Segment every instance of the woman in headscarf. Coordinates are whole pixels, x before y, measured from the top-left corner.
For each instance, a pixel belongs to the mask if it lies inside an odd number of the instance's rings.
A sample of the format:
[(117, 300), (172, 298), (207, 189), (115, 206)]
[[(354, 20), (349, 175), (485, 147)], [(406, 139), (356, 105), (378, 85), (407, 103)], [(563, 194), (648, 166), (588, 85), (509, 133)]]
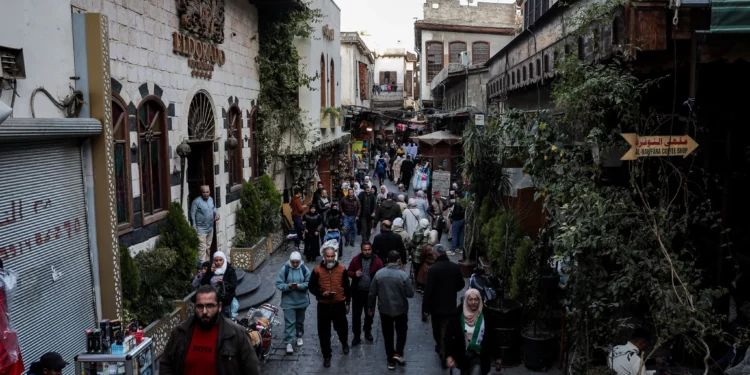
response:
[(413, 238), (414, 234), (417, 230), (419, 226), (419, 222), (421, 218), (422, 219), (420, 210), (416, 206), (416, 200), (412, 198), (409, 199), (407, 209), (402, 212), (402, 216), (405, 222), (405, 228), (410, 237)]
[[(463, 303), (455, 310), (454, 315), (450, 318), (444, 339), (444, 343), (446, 359), (446, 365), (450, 368), (458, 368), (462, 375), (484, 375), (490, 372), (492, 365), (491, 353), (496, 341), (493, 331), (495, 325), (483, 312), (483, 305), (479, 290), (471, 288), (465, 292)], [(501, 360), (496, 358), (495, 363), (496, 367), (501, 366)]]
[(302, 260), (300, 252), (294, 251), (291, 255), (289, 260), (281, 269), (275, 282), (276, 288), (282, 292), (281, 302), (281, 306), (284, 311), (286, 352), (291, 355), (294, 351), (293, 346), (296, 337), (296, 343), (298, 347), (303, 345), (302, 337), (304, 332), (304, 326), (306, 310), (309, 305), (308, 289), (308, 285), (311, 273)]
[(388, 190), (386, 186), (384, 184), (380, 186), (380, 191), (377, 196), (377, 201), (378, 207), (383, 201), (387, 200)]
[(237, 277), (234, 267), (228, 263), (228, 259), (222, 251), (216, 251), (213, 256), (214, 261), (209, 271), (205, 273), (201, 281), (201, 285), (211, 285), (218, 290), (222, 305), (222, 313), (228, 318), (233, 319), (236, 315), (236, 310), (233, 306), (235, 298), (235, 291), (237, 284)]
[(400, 236), (401, 236), (403, 243), (406, 245), (410, 243), (410, 238), (407, 232), (405, 231), (404, 226), (404, 220), (401, 218), (397, 218), (393, 221), (392, 226), (392, 231)]
[(397, 204), (398, 204), (400, 208), (402, 213), (406, 210), (408, 206), (405, 202), (405, 195), (403, 194), (399, 194), (397, 198)]
[(364, 177), (364, 181), (362, 184), (363, 188), (370, 187), (372, 190), (373, 185), (370, 179), (370, 176), (366, 176)]
[(428, 219), (431, 223), (431, 218), (429, 214), (429, 204), (426, 197), (426, 193), (422, 190), (417, 191), (417, 197), (416, 201), (417, 207), (420, 211), (422, 215), (422, 217)]
[(393, 164), (393, 168), (394, 183), (398, 183), (400, 178), (401, 169), (401, 165), (404, 159), (401, 155), (400, 155), (396, 157), (396, 159)]
[(410, 247), (413, 251), (412, 255), (414, 260), (420, 259), (422, 247), (427, 243), (429, 239), (430, 227), (429, 221), (423, 218), (419, 220), (419, 226), (414, 232), (411, 236)]
[(320, 242), (320, 233), (322, 233), (323, 227), (323, 219), (322, 215), (318, 213), (315, 206), (311, 205), (307, 214), (303, 215), (304, 235), (305, 244), (304, 253), (308, 263), (314, 262), (319, 254)]
[(432, 230), (428, 232), (429, 234), (427, 243), (422, 247), (419, 260), (420, 268), (416, 273), (417, 289), (423, 293), (423, 289), (427, 282), (427, 272), (429, 267), (434, 264), (437, 258), (437, 253), (433, 251), (433, 246), (438, 243), (438, 234), (436, 230)]
[(360, 183), (359, 182), (355, 182), (354, 185), (354, 191), (355, 197), (359, 197), (359, 196), (363, 191), (364, 190), (360, 187)]

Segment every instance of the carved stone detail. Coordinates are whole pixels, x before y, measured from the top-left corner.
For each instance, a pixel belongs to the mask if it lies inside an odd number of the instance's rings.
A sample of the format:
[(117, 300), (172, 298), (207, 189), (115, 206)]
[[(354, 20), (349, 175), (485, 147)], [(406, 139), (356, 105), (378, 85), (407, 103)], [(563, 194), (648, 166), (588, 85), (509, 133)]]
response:
[(180, 16), (180, 23), (183, 29), (201, 38), (212, 41), (218, 44), (222, 44), (224, 40), (225, 10), (225, 0), (179, 0), (178, 7), (178, 12)]

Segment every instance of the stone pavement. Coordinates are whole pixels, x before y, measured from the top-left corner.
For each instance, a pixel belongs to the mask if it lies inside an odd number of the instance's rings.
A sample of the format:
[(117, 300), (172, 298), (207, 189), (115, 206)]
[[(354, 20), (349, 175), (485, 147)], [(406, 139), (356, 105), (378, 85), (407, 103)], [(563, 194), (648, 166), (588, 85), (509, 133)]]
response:
[[(283, 310), (279, 308), (278, 324), (273, 329), (274, 335), (272, 353), (268, 360), (260, 369), (263, 374), (293, 375), (302, 374), (347, 374), (368, 375), (394, 373), (403, 374), (449, 374), (449, 370), (443, 370), (440, 365), (438, 356), (435, 352), (430, 322), (421, 322), (421, 294), (417, 293), (410, 301), (409, 312), (409, 327), (406, 347), (404, 355), (407, 362), (405, 366), (397, 366), (396, 371), (388, 371), (379, 317), (376, 310), (372, 333), (375, 338), (374, 342), (367, 342), (362, 336), (363, 344), (353, 347), (348, 355), (344, 355), (340, 344), (332, 328), (333, 353), (331, 368), (323, 368), (318, 338), (316, 320), (317, 303), (314, 296), (310, 295), (311, 303), (307, 310), (305, 326), (304, 343), (302, 347), (295, 347), (295, 353), (287, 356), (283, 341), (284, 335)], [(255, 272), (263, 282), (274, 283), (280, 269), (288, 259), (290, 253), (282, 248), (274, 254)], [(361, 237), (358, 235), (356, 247), (344, 247), (343, 256), (340, 260), (347, 268), (351, 259), (359, 252)], [(502, 370), (505, 375), (520, 375), (529, 372), (522, 366)], [(281, 293), (277, 293), (268, 303), (279, 307), (281, 302)], [(347, 342), (351, 343), (351, 312), (348, 316), (350, 328)], [(443, 235), (442, 243), (450, 248), (447, 239), (447, 235)], [(554, 368), (547, 372), (554, 375), (560, 372)], [(454, 262), (460, 259), (460, 255), (451, 257)], [(308, 263), (308, 268), (312, 269), (316, 265)], [(390, 183), (388, 188), (397, 191)], [(458, 371), (454, 369), (454, 374), (458, 375)]]

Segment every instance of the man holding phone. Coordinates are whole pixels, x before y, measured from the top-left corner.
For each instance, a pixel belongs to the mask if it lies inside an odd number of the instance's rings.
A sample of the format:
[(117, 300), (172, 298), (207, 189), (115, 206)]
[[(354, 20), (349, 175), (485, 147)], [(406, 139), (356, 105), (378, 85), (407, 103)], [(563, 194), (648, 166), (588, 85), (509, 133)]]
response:
[(346, 268), (337, 261), (337, 253), (338, 241), (330, 240), (323, 245), (323, 261), (313, 269), (309, 284), (310, 292), (317, 297), (317, 325), (321, 349), (324, 360), (324, 367), (330, 367), (332, 354), (331, 343), (331, 323), (336, 331), (342, 346), (344, 355), (349, 354), (348, 335), (348, 322), (346, 316), (349, 312), (351, 296), (349, 279)]

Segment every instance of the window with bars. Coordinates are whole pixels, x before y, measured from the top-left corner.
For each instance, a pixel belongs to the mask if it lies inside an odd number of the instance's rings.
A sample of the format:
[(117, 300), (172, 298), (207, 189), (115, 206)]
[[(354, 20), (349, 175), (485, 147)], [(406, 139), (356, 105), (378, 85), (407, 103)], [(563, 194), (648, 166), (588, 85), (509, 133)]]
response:
[(153, 216), (161, 212), (166, 212), (170, 199), (169, 172), (169, 162), (167, 154), (168, 140), (166, 125), (166, 110), (164, 105), (156, 96), (150, 96), (143, 100), (138, 109), (137, 131), (139, 139), (138, 153), (139, 157), (142, 214), (144, 218), (143, 223), (145, 225), (162, 218)]
[(545, 12), (549, 9), (549, 0), (524, 0), (524, 6), (523, 11), (524, 27), (525, 29), (534, 24), (541, 16)]
[(472, 64), (485, 64), (489, 59), (489, 43), (485, 42), (474, 42), (472, 46)]
[(114, 139), (114, 165), (117, 209), (117, 221), (119, 234), (123, 234), (133, 229), (132, 190), (130, 151), (129, 132), (129, 121), (127, 107), (117, 93), (112, 93), (112, 119)]
[(367, 70), (367, 65), (360, 62), (358, 66), (359, 88), (360, 92), (359, 94), (361, 100), (367, 100), (367, 95), (369, 91), (368, 85)]
[(336, 106), (336, 102), (335, 98), (336, 90), (335, 91), (336, 85), (334, 62), (332, 58), (330, 61), (330, 74), (329, 78), (330, 82), (330, 102), (329, 106), (331, 107), (335, 107)]
[(325, 56), (321, 55), (320, 68), (320, 102), (321, 100), (320, 107), (326, 107), (326, 99), (327, 101), (326, 88), (327, 83), (326, 76), (326, 70), (327, 72), (326, 65)]
[(426, 47), (427, 51), (427, 80), (430, 84), (435, 77), (443, 68), (443, 43), (439, 42), (428, 42)]
[(238, 146), (234, 151), (229, 151), (231, 154), (229, 158), (229, 166), (228, 170), (229, 174), (229, 183), (230, 187), (239, 186), (242, 182), (242, 166), (242, 146), (243, 142), (242, 135), (242, 112), (236, 104), (234, 104), (229, 108), (228, 119), (227, 140), (233, 135), (238, 141)]
[(467, 46), (465, 42), (451, 42), (449, 45), (449, 63), (454, 63), (461, 64), (461, 52), (467, 51)]

